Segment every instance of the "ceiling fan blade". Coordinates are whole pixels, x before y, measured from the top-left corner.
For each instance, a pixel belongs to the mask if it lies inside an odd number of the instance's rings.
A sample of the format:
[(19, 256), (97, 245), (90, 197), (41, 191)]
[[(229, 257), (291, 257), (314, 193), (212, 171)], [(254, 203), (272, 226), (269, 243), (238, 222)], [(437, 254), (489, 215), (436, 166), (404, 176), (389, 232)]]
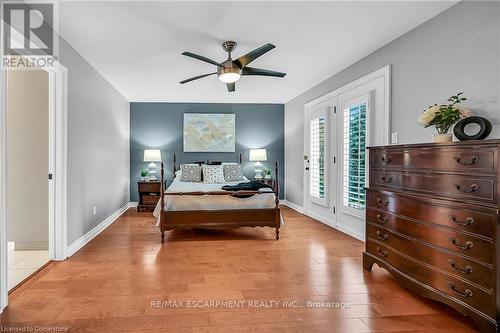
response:
[(269, 70), (256, 68), (250, 67), (244, 67), (242, 71), (242, 75), (255, 75), (262, 76), (279, 77), (283, 78), (286, 74), (287, 73), (273, 71)]
[(225, 84), (227, 85), (228, 92), (234, 92), (235, 90), (235, 84), (233, 81), (233, 83), (229, 83)]
[(275, 45), (268, 43), (244, 55), (233, 61), (233, 63), (239, 67), (241, 69), (242, 69), (254, 60), (267, 52), (275, 48)]
[(183, 52), (182, 55), (183, 55), (197, 59), (211, 64), (215, 65), (219, 67), (221, 66), (221, 64), (213, 60), (208, 58), (194, 53), (188, 52)]
[(181, 83), (179, 84), (182, 84), (195, 80), (212, 75), (217, 74), (217, 72), (213, 72), (215, 73), (210, 73), (197, 76), (193, 77), (190, 78), (179, 82)]

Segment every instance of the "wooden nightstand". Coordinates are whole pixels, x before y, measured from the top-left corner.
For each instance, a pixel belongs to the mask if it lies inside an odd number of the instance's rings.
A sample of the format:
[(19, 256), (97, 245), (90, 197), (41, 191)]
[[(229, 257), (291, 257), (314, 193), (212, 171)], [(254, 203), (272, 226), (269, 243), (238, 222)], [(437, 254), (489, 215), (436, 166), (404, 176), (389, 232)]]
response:
[(160, 198), (161, 186), (161, 181), (151, 181), (147, 182), (139, 181), (138, 184), (139, 202), (137, 207), (137, 211), (140, 212), (143, 208), (151, 209), (155, 208)]

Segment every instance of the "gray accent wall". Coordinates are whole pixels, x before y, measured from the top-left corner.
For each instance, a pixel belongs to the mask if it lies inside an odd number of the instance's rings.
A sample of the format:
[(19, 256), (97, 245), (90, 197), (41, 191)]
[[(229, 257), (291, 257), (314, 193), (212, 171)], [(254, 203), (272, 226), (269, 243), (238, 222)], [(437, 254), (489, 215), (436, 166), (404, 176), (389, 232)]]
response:
[[(129, 159), (129, 102), (94, 69), (80, 54), (60, 37), (60, 62), (68, 68), (68, 127), (67, 131), (68, 141), (68, 246), (98, 225), (123, 206), (129, 202), (129, 182), (130, 178)], [(93, 214), (93, 207), (96, 207), (96, 215)]]
[(489, 118), (495, 126), (490, 138), (500, 138), (500, 107), (499, 103), (500, 85), (500, 2), (463, 2), (459, 3), (347, 68), (293, 99), (285, 104), (285, 119), (286, 134), (285, 145), (286, 165), (285, 196), (287, 200), (299, 206), (303, 206), (303, 130), (304, 104), (376, 70), (388, 64), (392, 65), (392, 132), (399, 132), (399, 143), (408, 143), (431, 142), (434, 129), (424, 129), (416, 123), (417, 116), (430, 104), (445, 102), (448, 97), (462, 90), (469, 99), (466, 104), (475, 113)]
[[(205, 160), (237, 162), (239, 153), (243, 154), (244, 173), (249, 179), (253, 177), (254, 163), (248, 161), (250, 148), (267, 148), (268, 162), (263, 162), (265, 167), (274, 168), (274, 161), (278, 161), (281, 167), (280, 181), (281, 193), (284, 193), (283, 174), (284, 152), (284, 104), (228, 104), (206, 103), (138, 103), (132, 102), (130, 106), (130, 185), (131, 201), (138, 201), (137, 182), (140, 178), (140, 170), (147, 167), (148, 163), (143, 162), (143, 149), (160, 149), (165, 166), (167, 181), (171, 182), (173, 174), (173, 153), (177, 155), (178, 164)], [(235, 114), (236, 146), (235, 153), (183, 153), (183, 117), (184, 113), (230, 113)], [(159, 163), (158, 168), (158, 179), (159, 177)]]

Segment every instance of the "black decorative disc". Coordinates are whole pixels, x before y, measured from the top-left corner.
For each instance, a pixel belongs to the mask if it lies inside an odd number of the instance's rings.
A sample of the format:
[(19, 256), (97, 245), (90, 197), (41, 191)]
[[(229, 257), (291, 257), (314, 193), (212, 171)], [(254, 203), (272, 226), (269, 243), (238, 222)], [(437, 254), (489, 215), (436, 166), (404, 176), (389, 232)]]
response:
[[(492, 126), (491, 122), (487, 119), (479, 116), (473, 116), (463, 119), (456, 124), (453, 131), (455, 136), (461, 141), (478, 140), (482, 140), (486, 139), (492, 130)], [(476, 124), (480, 126), (479, 130), (476, 134), (469, 135), (464, 132), (465, 127), (470, 124)]]

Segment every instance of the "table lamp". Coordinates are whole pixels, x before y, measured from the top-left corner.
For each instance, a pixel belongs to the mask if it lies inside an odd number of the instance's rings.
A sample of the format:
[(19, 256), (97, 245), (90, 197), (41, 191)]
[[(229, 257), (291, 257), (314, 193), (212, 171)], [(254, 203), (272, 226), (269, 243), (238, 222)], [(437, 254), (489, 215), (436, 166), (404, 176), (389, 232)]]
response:
[(250, 151), (249, 160), (253, 162), (257, 162), (255, 164), (256, 169), (254, 170), (256, 174), (255, 174), (254, 178), (257, 179), (262, 179), (262, 168), (261, 170), (262, 165), (261, 161), (267, 161), (267, 153), (266, 149), (251, 149)]
[(155, 163), (156, 162), (161, 162), (161, 151), (157, 149), (147, 149), (145, 150), (144, 151), (144, 162), (151, 162), (148, 166), (149, 171), (148, 174), (148, 180), (153, 181), (157, 180), (156, 175), (157, 171), (157, 167)]

